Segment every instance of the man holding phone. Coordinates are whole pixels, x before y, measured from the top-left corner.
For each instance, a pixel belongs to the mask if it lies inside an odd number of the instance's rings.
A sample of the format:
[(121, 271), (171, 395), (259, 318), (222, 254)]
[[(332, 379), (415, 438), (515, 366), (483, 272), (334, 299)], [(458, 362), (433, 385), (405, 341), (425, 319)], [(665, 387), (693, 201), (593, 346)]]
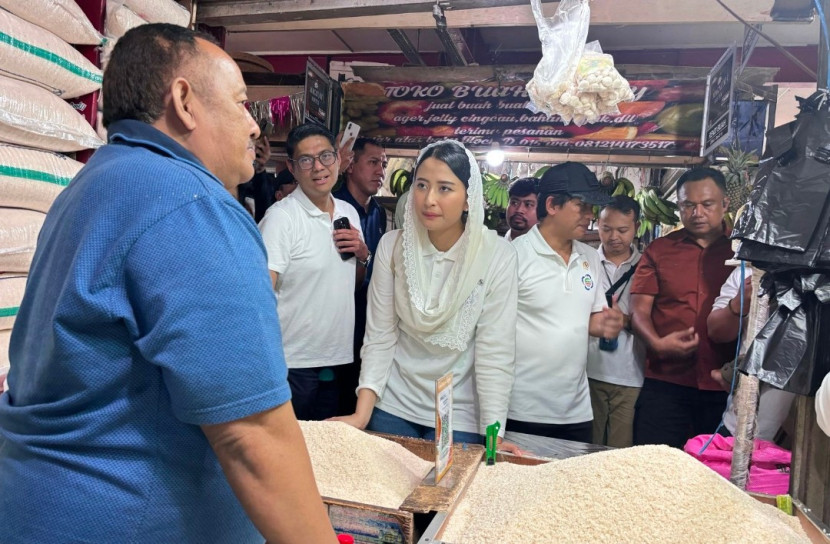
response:
[(352, 362), (352, 343), (355, 314), (353, 293), (356, 279), (362, 280), (362, 274), (358, 274), (358, 261), (368, 261), (369, 251), (363, 240), (359, 217), (354, 208), (330, 194), (339, 173), (340, 161), (334, 137), (328, 130), (307, 122), (293, 129), (287, 139), (288, 168), (298, 183), (298, 189), (269, 208), (259, 225), (268, 256), (268, 266), (277, 299), (284, 350), (295, 413), (301, 420), (321, 420), (336, 415), (339, 395), (338, 376), (339, 367)]

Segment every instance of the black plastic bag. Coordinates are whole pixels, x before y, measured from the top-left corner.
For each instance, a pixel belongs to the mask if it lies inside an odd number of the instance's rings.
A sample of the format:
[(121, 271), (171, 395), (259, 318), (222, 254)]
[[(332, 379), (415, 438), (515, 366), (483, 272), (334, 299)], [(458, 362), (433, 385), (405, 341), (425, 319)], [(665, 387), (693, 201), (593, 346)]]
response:
[(773, 290), (778, 306), (753, 341), (739, 366), (740, 370), (780, 389), (802, 395), (813, 395), (830, 368), (830, 343), (821, 339), (830, 338), (830, 284), (830, 276), (806, 270), (794, 270), (775, 274), (767, 274), (764, 278), (764, 290)]

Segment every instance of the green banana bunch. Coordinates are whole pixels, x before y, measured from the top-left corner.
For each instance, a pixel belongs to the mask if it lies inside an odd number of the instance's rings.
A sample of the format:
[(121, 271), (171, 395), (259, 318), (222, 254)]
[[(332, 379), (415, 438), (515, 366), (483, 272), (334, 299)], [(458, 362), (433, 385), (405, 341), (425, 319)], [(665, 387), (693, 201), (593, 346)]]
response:
[(639, 227), (635, 237), (642, 238), (646, 233), (651, 231), (654, 226), (652, 222), (645, 218), (641, 218)]
[(506, 209), (509, 202), (509, 196), (508, 191), (510, 180), (507, 175), (500, 176), (490, 173), (483, 174), (483, 189), (485, 198), (490, 205), (497, 208)]
[(643, 219), (653, 224), (665, 224), (673, 226), (680, 222), (676, 214), (677, 206), (674, 204), (659, 197), (652, 187), (648, 187), (643, 189), (634, 196), (635, 200), (640, 204), (642, 220)]
[(612, 196), (628, 196), (632, 198), (635, 196), (635, 188), (633, 182), (632, 182), (626, 178), (617, 178), (615, 188), (611, 195)]
[(412, 176), (410, 171), (405, 169), (398, 169), (393, 172), (390, 178), (390, 190), (394, 195), (399, 196), (408, 190), (412, 181)]

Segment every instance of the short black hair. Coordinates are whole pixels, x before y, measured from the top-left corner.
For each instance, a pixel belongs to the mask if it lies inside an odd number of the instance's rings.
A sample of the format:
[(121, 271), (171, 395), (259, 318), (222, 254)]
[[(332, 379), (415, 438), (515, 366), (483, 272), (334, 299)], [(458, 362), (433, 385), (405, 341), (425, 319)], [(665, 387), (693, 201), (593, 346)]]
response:
[(117, 41), (104, 74), (102, 87), (103, 103), (103, 126), (108, 127), (111, 123), (124, 119), (136, 120), (150, 124), (162, 117), (164, 110), (164, 101), (168, 85), (182, 66), (200, 53), (196, 39), (200, 38), (215, 44), (216, 40), (212, 36), (172, 24), (147, 24), (133, 28)]
[(297, 182), (296, 181), (294, 176), (288, 168), (285, 168), (278, 173), (274, 178), (273, 187), (274, 191), (278, 190), (282, 185), (289, 184)]
[(469, 188), (469, 181), (471, 174), (470, 165), (470, 161), (463, 147), (449, 142), (442, 142), (430, 148), (421, 156), (414, 169), (415, 173), (422, 162), (430, 157), (444, 162), (459, 179), (464, 184), (465, 188)]
[(558, 192), (554, 193), (539, 194), (537, 202), (537, 219), (540, 223), (548, 214), (546, 204), (548, 197), (553, 199), (552, 204), (554, 207), (559, 206), (563, 206), (571, 200), (580, 198), (565, 193)]
[(380, 148), (385, 149), (383, 145), (374, 138), (360, 137), (355, 140), (353, 148), (354, 153), (356, 158), (365, 150), (366, 145), (372, 145)]
[(526, 177), (515, 180), (509, 187), (508, 192), (509, 197), (524, 197), (533, 194), (538, 194), (538, 179), (534, 177)]
[(308, 122), (294, 127), (288, 134), (286, 142), (286, 151), (289, 158), (293, 159), (293, 155), (297, 145), (304, 139), (314, 136), (321, 136), (326, 138), (330, 143), (333, 148), (336, 148), (335, 137), (330, 131), (317, 124)]
[(685, 172), (678, 180), (676, 185), (676, 189), (679, 193), (680, 188), (686, 183), (689, 182), (701, 181), (710, 177), (722, 191), (726, 195), (726, 182), (724, 174), (719, 170), (709, 167), (695, 167)]
[(640, 219), (641, 208), (637, 201), (632, 198), (625, 195), (618, 195), (611, 198), (611, 201), (602, 209), (610, 209), (615, 210), (627, 216), (632, 211), (634, 215), (634, 223), (638, 222)]

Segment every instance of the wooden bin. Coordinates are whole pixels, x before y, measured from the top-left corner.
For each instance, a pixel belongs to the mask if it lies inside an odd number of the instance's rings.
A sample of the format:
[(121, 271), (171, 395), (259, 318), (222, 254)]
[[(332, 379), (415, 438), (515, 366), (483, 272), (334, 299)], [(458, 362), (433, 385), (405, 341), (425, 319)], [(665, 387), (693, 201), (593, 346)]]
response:
[[(453, 466), (437, 486), (434, 482), (434, 468), (397, 510), (367, 504), (322, 497), (327, 507), (330, 520), (337, 534), (348, 534), (354, 537), (356, 544), (415, 544), (415, 514), (427, 514), (431, 512), (445, 512), (450, 510), (469, 483), (484, 455), (484, 446), (455, 444), (453, 452)], [(424, 460), (435, 462), (435, 442), (399, 436), (371, 433), (401, 445)]]

